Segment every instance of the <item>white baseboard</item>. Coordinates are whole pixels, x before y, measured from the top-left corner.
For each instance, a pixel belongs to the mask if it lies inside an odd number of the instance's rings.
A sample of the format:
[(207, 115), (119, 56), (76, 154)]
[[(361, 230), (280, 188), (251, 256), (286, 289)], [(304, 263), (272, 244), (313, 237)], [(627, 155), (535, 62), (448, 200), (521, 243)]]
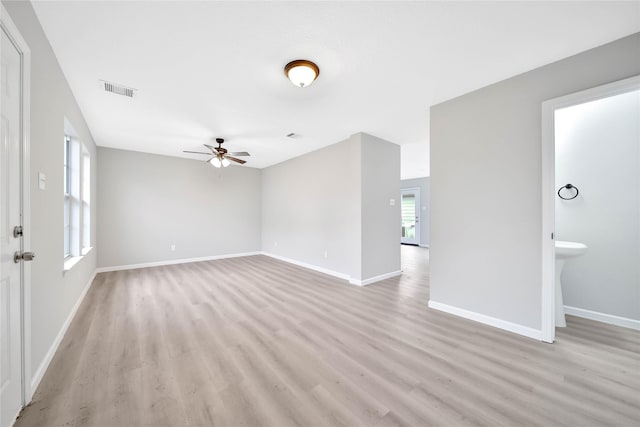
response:
[(346, 274), (335, 271), (303, 262), (299, 261), (289, 258), (267, 252), (261, 252), (261, 254), (276, 259), (292, 264), (309, 269), (323, 273), (329, 275), (342, 279), (346, 280), (350, 280), (350, 276)]
[(230, 258), (258, 255), (262, 252), (256, 251), (254, 252), (250, 252), (230, 254), (226, 254), (202, 257), (182, 259), (177, 259), (153, 262), (152, 262), (106, 267), (101, 267), (97, 269), (98, 273), (115, 271), (136, 269), (143, 268), (162, 266), (179, 264), (197, 262), (207, 261)]
[(565, 314), (572, 315), (614, 325), (633, 329), (640, 330), (640, 321), (613, 315), (603, 313), (565, 305)]
[(350, 278), (348, 283), (360, 286), (364, 286), (383, 280), (401, 275), (403, 271), (400, 270), (387, 273), (362, 280), (354, 279)]
[[(85, 285), (75, 304), (67, 317), (54, 341), (46, 354), (44, 359), (39, 366), (33, 375), (31, 381), (31, 394), (34, 394), (55, 354), (71, 323), (84, 299), (92, 284), (98, 272), (94, 271), (89, 280)], [(32, 396), (29, 396), (29, 402)]]
[(431, 308), (478, 322), (501, 329), (521, 335), (538, 340), (542, 341), (542, 331), (489, 316), (464, 309), (430, 300), (427, 305)]
[(427, 248), (431, 247), (427, 244), (419, 244), (419, 247)]
[(358, 286), (365, 286), (382, 280), (400, 275), (403, 272), (400, 270), (388, 273), (363, 280), (359, 279), (353, 279), (350, 275), (342, 273), (296, 260), (266, 252), (262, 252), (263, 255), (271, 257), (291, 264), (310, 269), (316, 271), (342, 279), (346, 280), (351, 284)]

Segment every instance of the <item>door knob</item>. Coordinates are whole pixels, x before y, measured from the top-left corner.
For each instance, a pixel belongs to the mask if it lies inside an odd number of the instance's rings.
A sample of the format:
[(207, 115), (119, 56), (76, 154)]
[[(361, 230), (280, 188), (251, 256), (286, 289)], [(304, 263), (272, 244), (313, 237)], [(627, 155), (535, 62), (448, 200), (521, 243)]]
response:
[(32, 261), (35, 257), (35, 253), (33, 252), (15, 252), (14, 257), (14, 263), (18, 263), (21, 261)]

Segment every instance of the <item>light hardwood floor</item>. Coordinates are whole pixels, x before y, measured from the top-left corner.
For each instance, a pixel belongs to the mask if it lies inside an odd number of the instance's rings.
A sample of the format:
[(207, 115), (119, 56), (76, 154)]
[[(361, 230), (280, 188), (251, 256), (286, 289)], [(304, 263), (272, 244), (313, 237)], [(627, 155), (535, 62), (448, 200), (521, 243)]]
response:
[(403, 276), (360, 288), (337, 279), (263, 256), (257, 256), (99, 274), (64, 339), (31, 404), (20, 416), (16, 426), (178, 426), (243, 425), (288, 426), (503, 425), (640, 426), (640, 333), (569, 316), (567, 328), (558, 332), (556, 345), (546, 344), (429, 309), (428, 249), (403, 247)]

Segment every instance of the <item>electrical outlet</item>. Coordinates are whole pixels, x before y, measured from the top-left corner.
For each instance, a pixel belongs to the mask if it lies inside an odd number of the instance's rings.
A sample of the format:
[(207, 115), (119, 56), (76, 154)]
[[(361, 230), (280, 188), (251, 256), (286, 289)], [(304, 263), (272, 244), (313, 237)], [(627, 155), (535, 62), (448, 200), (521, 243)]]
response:
[(274, 243), (274, 247), (277, 247), (278, 246), (278, 242), (276, 240)]
[(389, 206), (395, 206), (395, 199), (390, 199), (389, 202)]
[(171, 244), (170, 249), (171, 251), (175, 251), (176, 250), (176, 246), (175, 244)]
[(325, 248), (324, 254), (324, 258), (328, 258), (328, 252)]

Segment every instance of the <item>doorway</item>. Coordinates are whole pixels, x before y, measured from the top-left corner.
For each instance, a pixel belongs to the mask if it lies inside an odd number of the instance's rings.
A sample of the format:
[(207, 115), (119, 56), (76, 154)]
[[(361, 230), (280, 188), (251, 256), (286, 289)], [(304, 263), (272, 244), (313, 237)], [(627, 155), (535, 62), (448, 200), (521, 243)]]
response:
[(10, 426), (22, 408), (31, 398), (30, 377), (30, 327), (28, 323), (30, 316), (30, 265), (23, 260), (31, 260), (33, 253), (23, 252), (30, 247), (29, 174), (29, 85), (30, 51), (3, 6), (0, 17), (1, 68), (0, 73), (0, 118), (1, 122), (0, 143), (0, 287), (0, 386), (1, 407), (0, 427)]
[(420, 188), (408, 188), (406, 189), (401, 189), (401, 214), (402, 218), (401, 225), (401, 244), (420, 245), (420, 221), (419, 217), (420, 209)]
[(556, 189), (556, 118), (558, 110), (635, 91), (640, 89), (640, 75), (631, 78), (561, 97), (546, 101), (542, 105), (542, 209), (543, 213), (542, 226), (542, 340), (546, 342), (553, 342), (555, 338), (557, 294), (559, 290), (556, 284), (556, 197), (563, 197), (572, 198), (574, 194), (578, 197), (578, 190), (574, 185)]

